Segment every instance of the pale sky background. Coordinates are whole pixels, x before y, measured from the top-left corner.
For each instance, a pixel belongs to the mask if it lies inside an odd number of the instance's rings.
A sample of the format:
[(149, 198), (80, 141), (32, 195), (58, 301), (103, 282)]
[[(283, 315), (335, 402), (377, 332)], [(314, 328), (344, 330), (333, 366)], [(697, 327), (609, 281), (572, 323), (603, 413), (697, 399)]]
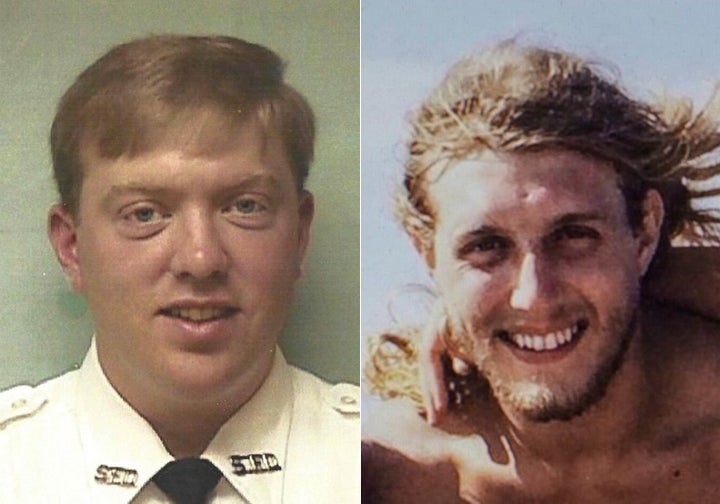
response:
[(401, 323), (421, 319), (424, 313), (417, 296), (397, 293), (404, 286), (415, 283), (432, 285), (400, 227), (393, 221), (390, 208), (391, 192), (401, 179), (407, 116), (441, 79), (449, 66), (460, 57), (493, 42), (517, 36), (526, 42), (561, 48), (594, 59), (612, 63), (619, 69), (622, 83), (634, 96), (647, 97), (652, 93), (666, 93), (691, 97), (702, 106), (716, 81), (720, 81), (720, 3), (715, 1), (625, 0), (566, 1), (490, 0), (437, 1), (433, 0), (363, 0), (362, 5), (362, 290), (361, 318), (364, 336), (391, 323), (387, 307), (394, 298)]

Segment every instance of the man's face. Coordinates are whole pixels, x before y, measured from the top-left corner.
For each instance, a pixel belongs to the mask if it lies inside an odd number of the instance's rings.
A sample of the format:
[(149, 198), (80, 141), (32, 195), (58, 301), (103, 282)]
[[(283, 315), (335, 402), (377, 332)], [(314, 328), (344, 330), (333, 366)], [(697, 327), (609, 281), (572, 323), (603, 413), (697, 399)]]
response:
[(534, 420), (570, 418), (601, 397), (619, 364), (635, 325), (640, 279), (653, 253), (655, 242), (643, 232), (635, 233), (630, 229), (617, 177), (609, 163), (561, 150), (547, 150), (539, 152), (498, 155), (488, 152), (450, 167), (429, 184), (429, 199), (436, 212), (433, 276), (448, 312), (453, 330), (465, 341), (469, 355), (486, 376), (501, 404)]
[[(75, 289), (85, 295), (94, 320), (99, 357), (106, 374), (120, 391), (130, 383), (164, 388), (172, 393), (200, 399), (264, 377), (272, 361), (273, 349), (287, 318), (308, 238), (313, 211), (312, 196), (298, 191), (288, 162), (278, 139), (265, 133), (251, 121), (240, 130), (237, 146), (213, 156), (199, 156), (170, 147), (157, 149), (137, 157), (108, 160), (88, 155), (78, 214), (75, 219), (57, 210), (51, 216), (51, 233), (65, 267)], [(62, 258), (62, 239), (66, 239), (68, 257)], [(53, 234), (53, 221), (61, 232)]]

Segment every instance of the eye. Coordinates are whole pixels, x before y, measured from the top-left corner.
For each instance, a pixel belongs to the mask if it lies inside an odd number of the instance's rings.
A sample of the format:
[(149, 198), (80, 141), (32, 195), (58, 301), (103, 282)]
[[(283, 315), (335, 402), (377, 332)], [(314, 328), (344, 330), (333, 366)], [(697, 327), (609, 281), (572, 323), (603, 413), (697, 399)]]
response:
[(489, 268), (497, 264), (507, 257), (513, 246), (512, 241), (506, 237), (499, 235), (484, 235), (473, 239), (459, 249), (459, 257), (468, 261), (472, 265), (484, 269)]
[(155, 204), (143, 202), (125, 207), (120, 212), (120, 224), (122, 233), (131, 238), (148, 238), (160, 232), (165, 226), (171, 216), (169, 213), (165, 213)]
[(147, 223), (152, 221), (158, 217), (158, 215), (155, 209), (147, 207), (134, 210), (129, 216), (141, 223)]
[(132, 224), (141, 225), (150, 224), (161, 220), (170, 216), (167, 214), (163, 214), (155, 205), (149, 204), (140, 204), (136, 205), (132, 205), (122, 210), (121, 215), (122, 219)]
[(573, 257), (577, 254), (584, 257), (598, 247), (601, 241), (601, 234), (597, 229), (584, 225), (571, 224), (564, 225), (552, 231), (545, 241), (548, 251), (556, 253), (569, 258)]
[(234, 210), (242, 214), (252, 214), (259, 211), (263, 210), (262, 206), (257, 200), (250, 198), (241, 198), (236, 201), (233, 206)]
[(553, 231), (550, 236), (551, 241), (555, 242), (581, 240), (595, 240), (600, 238), (600, 235), (598, 231), (591, 227), (582, 225), (565, 225)]
[(484, 252), (505, 250), (510, 247), (510, 243), (508, 239), (500, 236), (486, 236), (470, 244), (473, 251)]
[(270, 200), (261, 194), (247, 194), (236, 198), (230, 202), (231, 203), (220, 210), (231, 222), (239, 226), (256, 228), (263, 227), (270, 222), (272, 211)]

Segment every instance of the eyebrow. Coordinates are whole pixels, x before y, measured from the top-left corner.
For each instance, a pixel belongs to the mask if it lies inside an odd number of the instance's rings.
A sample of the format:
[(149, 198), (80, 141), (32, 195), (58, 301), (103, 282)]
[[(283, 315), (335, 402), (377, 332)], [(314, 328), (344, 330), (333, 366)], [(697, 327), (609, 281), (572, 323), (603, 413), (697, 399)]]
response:
[(458, 236), (453, 240), (454, 248), (461, 248), (463, 247), (473, 240), (480, 237), (496, 235), (507, 235), (508, 233), (501, 228), (489, 225), (482, 225), (482, 226), (463, 233)]
[(606, 216), (597, 212), (578, 212), (572, 213), (564, 214), (557, 219), (552, 223), (552, 227), (582, 222), (603, 221), (607, 220)]
[[(551, 222), (548, 228), (553, 228), (565, 225), (587, 222), (603, 222), (607, 220), (606, 216), (597, 212), (574, 212), (561, 215), (560, 217)], [(461, 234), (453, 241), (457, 246), (461, 246), (474, 239), (479, 237), (497, 235), (508, 235), (508, 232), (502, 228), (490, 225), (481, 225), (480, 227)]]
[(272, 173), (259, 173), (242, 179), (241, 181), (226, 187), (221, 190), (222, 194), (230, 194), (250, 188), (263, 187), (275, 191), (280, 187), (281, 183)]
[[(123, 184), (117, 184), (110, 187), (108, 195), (121, 195), (129, 193), (164, 194), (175, 190), (171, 187), (150, 183), (128, 182)], [(237, 182), (222, 189), (224, 191), (230, 192), (250, 187), (261, 186), (274, 187), (279, 185), (277, 178), (270, 174), (256, 174), (245, 178)]]
[[(114, 199), (127, 195), (138, 194), (146, 195), (152, 197), (159, 197), (170, 194), (176, 191), (172, 187), (151, 183), (142, 183), (130, 181), (126, 183), (112, 185), (103, 199), (103, 203), (107, 204)], [(280, 182), (274, 175), (267, 173), (259, 173), (245, 177), (241, 180), (231, 185), (221, 188), (220, 193), (225, 195), (255, 187), (265, 187), (272, 190), (276, 190), (280, 186)]]

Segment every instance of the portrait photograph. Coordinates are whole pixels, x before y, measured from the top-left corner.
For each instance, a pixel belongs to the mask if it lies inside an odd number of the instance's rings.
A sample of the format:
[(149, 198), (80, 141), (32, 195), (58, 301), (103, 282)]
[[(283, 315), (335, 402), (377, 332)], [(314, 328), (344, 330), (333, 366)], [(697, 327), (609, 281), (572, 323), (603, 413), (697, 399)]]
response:
[(0, 8), (0, 119), (0, 250), (1, 346), (0, 387), (0, 501), (20, 503), (280, 503), (359, 502), (359, 408), (360, 4), (356, 1), (221, 0), (164, 2), (72, 0), (26, 2), (11, 0)]
[(364, 1), (362, 15), (362, 332), (363, 336), (362, 453), (363, 503), (495, 503), (716, 502), (720, 494), (711, 474), (717, 470), (720, 400), (711, 384), (720, 374), (719, 232), (720, 61), (716, 53), (718, 9), (712, 3), (640, 2), (393, 2)]
[[(4, 211), (0, 225), (2, 262), (5, 266), (0, 314), (4, 327), (2, 338), (4, 361), (0, 375), (3, 388), (22, 382), (33, 383), (65, 371), (81, 360), (93, 332), (82, 296), (74, 295), (62, 276), (46, 237), (46, 213), (57, 197), (53, 185), (49, 145), (50, 126), (60, 96), (82, 69), (114, 45), (141, 36), (166, 33), (229, 34), (266, 45), (279, 53), (286, 65), (287, 77), (307, 96), (317, 116), (318, 142), (315, 161), (308, 182), (318, 201), (312, 242), (296, 307), (286, 339), (286, 353), (328, 379), (357, 382), (359, 307), (357, 300), (359, 286), (359, 3), (338, 2), (328, 9), (324, 1), (305, 2), (301, 7), (282, 0), (257, 3), (231, 0), (163, 3), (84, 1), (11, 2), (3, 6), (2, 109), (3, 124), (0, 142), (4, 168), (0, 181), (0, 203)], [(294, 332), (309, 335), (296, 338)]]

